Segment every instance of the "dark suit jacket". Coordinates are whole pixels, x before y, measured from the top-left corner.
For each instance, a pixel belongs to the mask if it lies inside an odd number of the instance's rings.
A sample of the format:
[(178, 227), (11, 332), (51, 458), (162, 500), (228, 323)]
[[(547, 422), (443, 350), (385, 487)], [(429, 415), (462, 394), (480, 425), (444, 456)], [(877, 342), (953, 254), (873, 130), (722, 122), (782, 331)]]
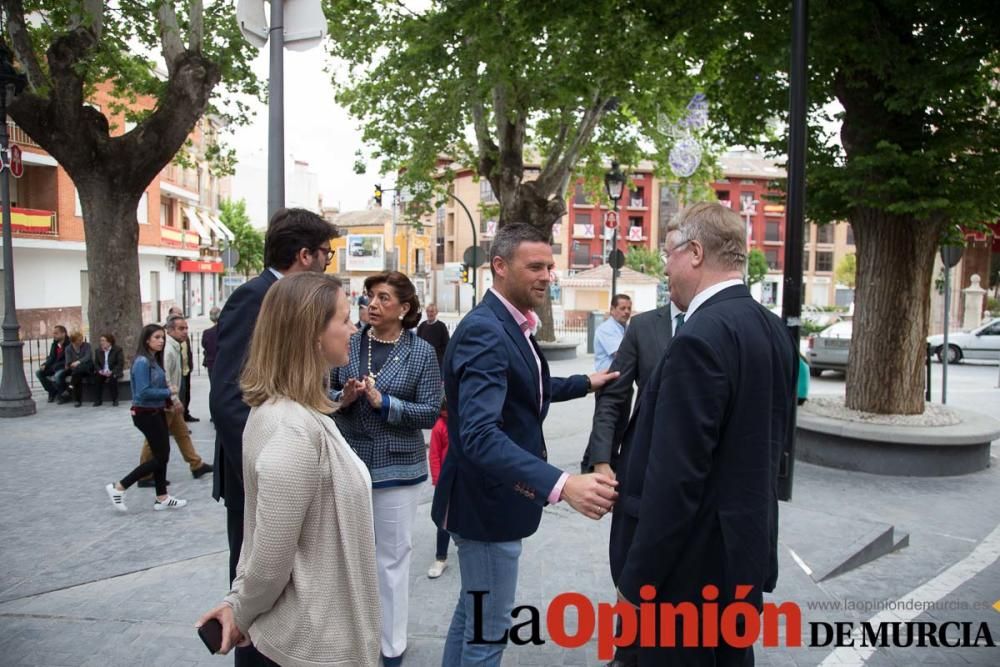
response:
[(216, 500), (223, 499), (228, 510), (243, 512), (244, 498), (242, 474), (242, 433), (251, 409), (243, 401), (238, 381), (264, 296), (278, 278), (266, 268), (260, 275), (237, 288), (228, 299), (221, 312), (218, 324), (217, 356), (211, 376), (210, 399), (210, 410), (216, 431), (216, 441), (213, 486), (213, 496)]
[(591, 432), (585, 456), (585, 467), (589, 468), (598, 463), (611, 463), (615, 468), (620, 455), (619, 450), (631, 409), (633, 381), (637, 386), (640, 395), (646, 382), (665, 353), (672, 338), (671, 309), (669, 305), (638, 315), (631, 320), (609, 370), (622, 373), (618, 379), (604, 387), (596, 393), (596, 403)]
[(543, 394), (540, 402), (538, 368), (527, 340), (508, 311), (492, 292), (488, 292), (483, 301), (462, 320), (451, 339), (444, 360), (445, 389), (448, 405), (449, 454), (443, 464), (433, 500), (432, 517), (436, 524), (467, 539), (482, 541), (511, 541), (529, 536), (537, 530), (544, 504), (563, 471), (547, 463), (547, 454), (542, 427), (550, 402), (582, 397), (587, 393), (587, 377), (550, 378), (548, 365), (533, 339), (531, 343), (541, 359)]
[(712, 582), (720, 588), (719, 604), (732, 600), (736, 585), (753, 585), (753, 591), (746, 599), (760, 608), (763, 591), (773, 590), (777, 575), (777, 478), (782, 447), (791, 432), (796, 389), (793, 378), (797, 355), (783, 322), (752, 299), (745, 285), (725, 289), (705, 302), (680, 329), (640, 397), (635, 416), (626, 433), (628, 456), (619, 472), (620, 496), (614, 510), (610, 550), (612, 576), (626, 599), (639, 603), (639, 588), (646, 583), (657, 587), (657, 601), (700, 601), (701, 587)]
[(443, 364), (443, 359), (450, 337), (448, 330), (447, 325), (437, 319), (433, 324), (427, 321), (421, 322), (417, 328), (416, 335), (428, 342), (435, 351), (439, 367)]
[(58, 370), (65, 370), (65, 349), (71, 345), (68, 341), (62, 347), (55, 341), (52, 342), (48, 356), (42, 365), (48, 374), (52, 374)]
[(203, 365), (211, 372), (215, 362), (217, 352), (218, 326), (217, 324), (203, 331), (201, 340), (203, 349)]
[[(112, 345), (108, 352), (108, 364), (113, 378), (120, 378), (123, 376), (124, 362), (124, 358), (122, 350), (120, 346)], [(105, 351), (99, 346), (94, 353), (94, 372), (96, 373), (104, 369), (105, 358)]]

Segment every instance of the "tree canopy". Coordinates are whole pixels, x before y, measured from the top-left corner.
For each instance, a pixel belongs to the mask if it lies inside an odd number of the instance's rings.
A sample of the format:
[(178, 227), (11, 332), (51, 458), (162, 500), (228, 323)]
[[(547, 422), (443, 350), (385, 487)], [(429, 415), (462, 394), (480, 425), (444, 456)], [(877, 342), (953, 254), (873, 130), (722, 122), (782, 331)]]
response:
[[(468, 0), (433, 4), (417, 13), (396, 2), (327, 0), (332, 54), (340, 65), (335, 78), (338, 100), (363, 122), (363, 133), (386, 172), (399, 173), (404, 184), (425, 181), (441, 173), (442, 157), (473, 167), (492, 184), (500, 204), (500, 225), (513, 218), (549, 227), (565, 213), (565, 191), (575, 168), (597, 180), (612, 158), (633, 166), (646, 157), (665, 167), (668, 152), (687, 128), (676, 126), (687, 114), (687, 103), (699, 89), (699, 80), (684, 33), (723, 3), (680, 0), (652, 3), (604, 0), (585, 4), (560, 0), (542, 3), (519, 0), (485, 3)], [(704, 183), (712, 163), (707, 160), (691, 180)], [(525, 179), (525, 164), (538, 167), (534, 179)]]
[(220, 220), (235, 236), (232, 246), (239, 254), (239, 260), (233, 269), (247, 277), (264, 269), (264, 233), (253, 226), (246, 210), (246, 203), (245, 199), (235, 200), (223, 200), (220, 204)]
[(769, 271), (769, 266), (764, 252), (757, 248), (752, 248), (749, 253), (747, 260), (747, 285), (751, 286), (762, 281)]

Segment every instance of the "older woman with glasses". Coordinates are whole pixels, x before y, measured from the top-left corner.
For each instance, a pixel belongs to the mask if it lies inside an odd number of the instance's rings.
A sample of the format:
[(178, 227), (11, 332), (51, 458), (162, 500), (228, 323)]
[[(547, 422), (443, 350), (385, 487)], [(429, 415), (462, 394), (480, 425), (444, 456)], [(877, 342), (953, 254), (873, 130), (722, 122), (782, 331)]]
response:
[(381, 649), (385, 666), (400, 665), (407, 643), (408, 589), (413, 527), (422, 484), (428, 476), (423, 430), (435, 425), (443, 390), (434, 349), (412, 331), (422, 318), (413, 283), (401, 272), (385, 272), (368, 277), (363, 288), (369, 299), (368, 323), (351, 339), (350, 364), (334, 371), (331, 377), (332, 398), (342, 406), (333, 416), (345, 438), (368, 467), (372, 477), (377, 566), (382, 614)]

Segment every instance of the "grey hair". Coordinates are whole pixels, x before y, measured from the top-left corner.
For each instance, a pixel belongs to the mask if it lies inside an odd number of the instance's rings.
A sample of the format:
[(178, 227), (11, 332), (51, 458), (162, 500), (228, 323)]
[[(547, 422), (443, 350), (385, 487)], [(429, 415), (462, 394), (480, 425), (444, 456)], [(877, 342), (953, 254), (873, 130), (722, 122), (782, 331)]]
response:
[(164, 328), (170, 332), (175, 329), (178, 321), (187, 319), (182, 316), (175, 315), (168, 317)]
[(523, 243), (549, 243), (549, 239), (544, 232), (537, 227), (527, 223), (512, 223), (505, 225), (498, 230), (491, 245), (489, 261), (491, 272), (495, 274), (493, 267), (493, 260), (498, 257), (502, 258), (509, 263), (512, 259), (519, 245)]
[(221, 309), (217, 307), (213, 307), (209, 313), (209, 317), (212, 322), (217, 322), (221, 313)]
[(745, 224), (738, 214), (716, 202), (698, 202), (684, 209), (668, 224), (667, 232), (678, 231), (681, 237), (677, 244), (696, 239), (705, 249), (706, 258), (727, 270), (743, 270), (747, 260), (747, 241)]

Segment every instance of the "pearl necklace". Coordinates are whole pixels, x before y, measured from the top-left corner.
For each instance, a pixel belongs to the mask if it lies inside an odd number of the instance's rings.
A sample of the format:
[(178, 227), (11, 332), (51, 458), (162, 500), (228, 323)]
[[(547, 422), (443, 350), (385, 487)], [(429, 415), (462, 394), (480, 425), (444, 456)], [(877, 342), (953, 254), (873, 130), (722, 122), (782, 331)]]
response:
[[(368, 329), (369, 344), (367, 364), (368, 376), (374, 381), (389, 363), (392, 359), (392, 356), (402, 337), (402, 330), (394, 341), (385, 341), (375, 336), (373, 332), (373, 328)], [(391, 349), (385, 363), (378, 373), (373, 372), (372, 366), (373, 348), (372, 342), (377, 342), (386, 345), (392, 345)]]

